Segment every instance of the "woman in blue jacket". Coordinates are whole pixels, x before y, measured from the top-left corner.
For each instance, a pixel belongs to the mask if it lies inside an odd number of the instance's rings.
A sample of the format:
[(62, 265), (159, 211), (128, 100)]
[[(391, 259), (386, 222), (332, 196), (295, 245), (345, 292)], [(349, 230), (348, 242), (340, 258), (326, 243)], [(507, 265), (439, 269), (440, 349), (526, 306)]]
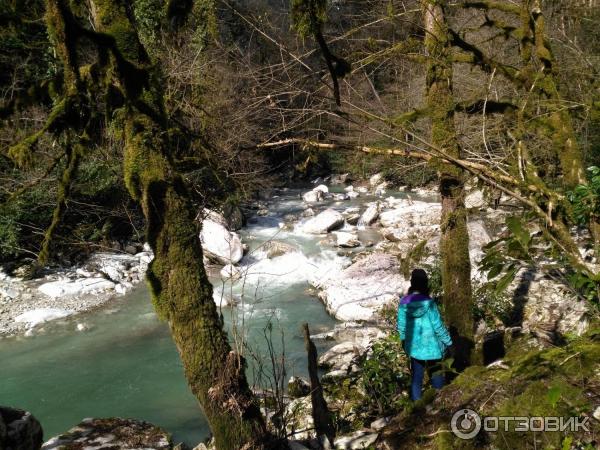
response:
[(411, 274), (411, 284), (407, 295), (402, 298), (399, 305), (397, 326), (404, 350), (410, 358), (410, 365), (412, 377), (410, 394), (413, 401), (420, 399), (422, 394), (422, 388), (425, 371), (429, 374), (432, 386), (437, 390), (444, 386), (444, 375), (440, 364), (446, 349), (452, 345), (452, 340), (443, 322), (435, 301), (429, 297), (428, 277), (425, 271), (421, 269), (415, 269)]

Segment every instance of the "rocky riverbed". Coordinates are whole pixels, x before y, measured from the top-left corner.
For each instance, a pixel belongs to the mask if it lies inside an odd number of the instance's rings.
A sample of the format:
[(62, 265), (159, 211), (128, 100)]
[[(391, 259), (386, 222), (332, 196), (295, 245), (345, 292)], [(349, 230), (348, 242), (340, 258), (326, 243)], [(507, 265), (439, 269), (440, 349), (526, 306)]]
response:
[[(130, 291), (134, 286), (144, 279), (145, 272), (152, 258), (152, 253), (147, 245), (137, 247), (130, 244), (127, 252), (99, 252), (94, 254), (84, 263), (77, 267), (50, 270), (41, 278), (30, 280), (0, 272), (0, 337), (18, 333), (30, 334), (42, 330), (46, 322), (65, 319), (78, 313), (91, 310), (104, 304), (116, 296), (123, 295)], [(85, 323), (80, 323), (77, 328), (85, 329)]]
[[(335, 185), (320, 182), (308, 191), (277, 190), (245, 210), (247, 225), (242, 229), (243, 219), (240, 211), (221, 212), (202, 210), (197, 218), (205, 224), (200, 236), (205, 252), (205, 264), (215, 287), (215, 301), (221, 306), (229, 305), (250, 317), (255, 313), (250, 307), (277, 293), (278, 287), (303, 283), (316, 302), (321, 301), (330, 315), (339, 321), (333, 329), (316, 331), (312, 338), (317, 342), (326, 342), (328, 350), (321, 354), (319, 362), (325, 373), (323, 380), (342, 380), (359, 369), (358, 361), (368, 353), (375, 342), (386, 334), (381, 315), (382, 309), (394, 308), (399, 296), (409, 286), (404, 273), (414, 265), (434, 266), (438, 251), (440, 206), (435, 190), (422, 189), (415, 192), (390, 191), (380, 177), (373, 177), (370, 182), (360, 185)], [(49, 321), (65, 320), (78, 321), (77, 313), (92, 309), (128, 292), (141, 281), (152, 256), (148, 246), (131, 245), (125, 251), (96, 253), (86, 262), (76, 267), (50, 271), (41, 279), (26, 281), (19, 277), (0, 273), (0, 334), (7, 335), (16, 333), (35, 334), (43, 331)], [(582, 334), (588, 325), (588, 306), (557, 281), (538, 272), (523, 269), (507, 289), (508, 308), (517, 309), (522, 319), (518, 325), (507, 329), (501, 324), (482, 321), (478, 327), (478, 339), (505, 334), (530, 336), (534, 339), (552, 340), (553, 334)], [(481, 192), (474, 190), (467, 198), (469, 213), (470, 254), (475, 284), (486, 279), (476, 269), (483, 246), (504, 230), (504, 218), (510, 211), (489, 208)], [(297, 395), (288, 405), (288, 411), (295, 411), (296, 430), (300, 430), (299, 437), (311, 438), (309, 408), (305, 407), (309, 397)], [(339, 448), (358, 448), (376, 438), (380, 423), (375, 423), (353, 434), (341, 437)], [(82, 320), (76, 328), (84, 332), (87, 324)], [(248, 301), (249, 285), (255, 298)], [(414, 255), (416, 247), (421, 247), (418, 258)], [(276, 314), (286, 314), (283, 306)]]

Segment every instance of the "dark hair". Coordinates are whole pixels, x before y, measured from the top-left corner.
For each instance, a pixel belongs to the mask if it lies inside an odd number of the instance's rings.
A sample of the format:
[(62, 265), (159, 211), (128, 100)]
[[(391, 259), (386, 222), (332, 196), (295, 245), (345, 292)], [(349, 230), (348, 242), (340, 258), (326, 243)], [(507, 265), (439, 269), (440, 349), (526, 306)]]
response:
[(428, 283), (428, 277), (426, 272), (422, 269), (414, 269), (411, 274), (410, 282), (410, 286), (408, 292), (409, 294), (417, 291), (422, 294), (429, 295), (430, 291)]

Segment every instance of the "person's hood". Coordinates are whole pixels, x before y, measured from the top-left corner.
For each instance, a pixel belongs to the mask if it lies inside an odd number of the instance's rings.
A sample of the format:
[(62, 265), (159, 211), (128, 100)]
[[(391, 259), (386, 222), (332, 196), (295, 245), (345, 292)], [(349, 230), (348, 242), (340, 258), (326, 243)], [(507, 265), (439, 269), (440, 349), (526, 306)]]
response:
[(414, 318), (420, 317), (424, 315), (427, 311), (430, 305), (433, 300), (428, 296), (421, 294), (416, 293), (405, 296), (401, 301), (401, 305), (405, 305), (406, 309), (408, 315)]
[(410, 303), (406, 305), (407, 307), (407, 311), (408, 315), (414, 318), (421, 317), (426, 313), (430, 306), (432, 300), (428, 299), (430, 300), (425, 300), (417, 302)]

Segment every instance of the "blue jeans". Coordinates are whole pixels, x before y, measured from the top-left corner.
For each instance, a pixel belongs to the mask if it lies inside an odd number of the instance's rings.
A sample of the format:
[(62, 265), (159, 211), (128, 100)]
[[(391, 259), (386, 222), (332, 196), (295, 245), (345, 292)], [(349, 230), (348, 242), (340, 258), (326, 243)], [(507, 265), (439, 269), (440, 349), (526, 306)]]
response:
[(444, 374), (439, 360), (432, 360), (428, 361), (415, 359), (411, 357), (410, 360), (410, 365), (412, 378), (411, 383), (411, 390), (410, 394), (411, 400), (415, 401), (420, 399), (422, 395), (423, 378), (426, 370), (429, 375), (432, 387), (436, 389), (440, 389), (444, 386), (445, 380)]

